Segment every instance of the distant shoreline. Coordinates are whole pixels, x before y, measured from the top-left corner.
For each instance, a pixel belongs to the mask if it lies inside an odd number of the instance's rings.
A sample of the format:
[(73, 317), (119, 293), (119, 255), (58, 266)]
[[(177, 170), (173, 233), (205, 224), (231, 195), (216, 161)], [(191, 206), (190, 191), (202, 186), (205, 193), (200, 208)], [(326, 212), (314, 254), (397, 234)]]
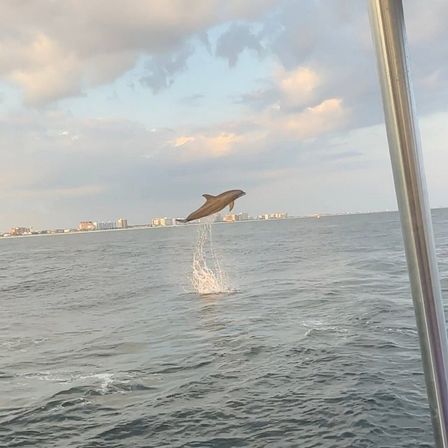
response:
[[(203, 223), (198, 222), (192, 222), (187, 224), (183, 224), (159, 226), (143, 225), (130, 226), (126, 228), (107, 229), (97, 230), (79, 231), (47, 233), (20, 235), (0, 236), (0, 241), (5, 240), (22, 238), (37, 237), (63, 236), (72, 235), (90, 234), (121, 231), (146, 230), (151, 230), (171, 228), (183, 228), (191, 226), (196, 226)], [(318, 214), (303, 216), (289, 216), (285, 218), (255, 219), (251, 219), (227, 222), (221, 221), (212, 222), (212, 224), (223, 224), (223, 225), (273, 221), (281, 221), (303, 219), (321, 219), (335, 217), (342, 217), (358, 215), (364, 215), (388, 213), (398, 213), (398, 210), (385, 210), (381, 211), (349, 212), (326, 214)], [(435, 208), (431, 208), (431, 211), (447, 209), (448, 207), (437, 207)]]

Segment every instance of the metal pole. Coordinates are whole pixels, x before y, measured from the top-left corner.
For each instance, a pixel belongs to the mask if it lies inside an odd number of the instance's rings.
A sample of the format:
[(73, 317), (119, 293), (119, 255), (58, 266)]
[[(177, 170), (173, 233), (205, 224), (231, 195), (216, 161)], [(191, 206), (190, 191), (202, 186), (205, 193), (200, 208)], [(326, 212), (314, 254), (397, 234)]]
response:
[(424, 369), (428, 397), (437, 447), (448, 448), (448, 356), (446, 331), (440, 283), (436, 259), (431, 219), (420, 148), (420, 139), (414, 113), (414, 105), (406, 51), (406, 38), (402, 0), (370, 0), (370, 10), (371, 28), (375, 43), (378, 67), (380, 77), (389, 146), (406, 254)]

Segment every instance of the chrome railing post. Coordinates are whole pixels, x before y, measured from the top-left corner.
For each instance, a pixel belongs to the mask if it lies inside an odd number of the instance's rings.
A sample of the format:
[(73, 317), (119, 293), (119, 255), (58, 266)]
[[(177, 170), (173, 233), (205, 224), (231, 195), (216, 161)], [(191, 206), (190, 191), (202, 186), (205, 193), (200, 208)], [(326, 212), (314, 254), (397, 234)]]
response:
[(431, 219), (420, 148), (420, 139), (414, 112), (414, 105), (406, 51), (406, 38), (402, 0), (370, 0), (370, 10), (371, 28), (375, 43), (389, 146), (397, 198), (400, 214), (413, 299), (420, 343), (430, 409), (437, 447), (448, 447), (448, 363), (447, 340), (439, 274), (436, 259)]

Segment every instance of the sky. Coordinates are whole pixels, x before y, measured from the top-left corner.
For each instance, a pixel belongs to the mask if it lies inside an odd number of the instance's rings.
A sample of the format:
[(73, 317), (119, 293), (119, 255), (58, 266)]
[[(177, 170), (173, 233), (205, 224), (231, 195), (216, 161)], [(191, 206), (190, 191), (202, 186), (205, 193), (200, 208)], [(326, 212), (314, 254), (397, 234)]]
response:
[[(202, 193), (216, 194), (235, 187), (248, 193), (236, 203), (235, 212), (259, 213), (285, 211), (292, 215), (396, 209), (396, 204), (374, 50), (370, 32), (367, 1), (361, 0), (187, 0), (95, 0), (90, 2), (39, 0), (23, 2), (4, 0), (0, 20), (0, 232), (19, 225), (36, 229), (78, 226), (80, 220), (105, 221), (126, 217), (130, 224), (143, 224), (158, 216), (184, 217), (203, 203)], [(431, 207), (448, 206), (448, 84), (448, 3), (444, 0), (404, 1), (411, 71)]]

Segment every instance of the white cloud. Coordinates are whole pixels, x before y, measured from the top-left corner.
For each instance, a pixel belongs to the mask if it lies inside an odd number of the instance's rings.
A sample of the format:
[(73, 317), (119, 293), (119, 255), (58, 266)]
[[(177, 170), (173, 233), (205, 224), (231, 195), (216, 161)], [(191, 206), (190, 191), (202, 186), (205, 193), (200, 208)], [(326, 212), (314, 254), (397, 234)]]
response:
[(316, 90), (321, 82), (321, 76), (314, 70), (308, 67), (301, 66), (296, 69), (289, 72), (281, 68), (276, 76), (278, 87), (282, 95), (282, 101), (295, 106), (301, 105), (305, 104), (311, 100), (315, 94)]
[(169, 64), (169, 54), (182, 48), (186, 41), (195, 35), (204, 42), (204, 34), (210, 27), (236, 18), (250, 20), (256, 18), (272, 4), (273, 0), (260, 0), (248, 2), (244, 0), (230, 0), (223, 2), (216, 0), (194, 0), (187, 2), (183, 0), (99, 0), (91, 2), (60, 2), (31, 0), (26, 2), (7, 1), (3, 3), (0, 18), (0, 76), (17, 84), (23, 91), (27, 102), (34, 104), (46, 103), (64, 97), (81, 93), (85, 88), (112, 81), (134, 66), (139, 55), (153, 56), (155, 65), (150, 68), (146, 82), (156, 89), (164, 87), (168, 83), (157, 71), (162, 58), (168, 58), (164, 68), (171, 77), (176, 70), (184, 67), (188, 54), (183, 54), (181, 60), (174, 60)]
[(302, 139), (311, 138), (316, 138), (325, 134), (331, 131), (340, 129), (348, 122), (349, 116), (349, 111), (345, 109), (341, 98), (331, 98), (325, 100), (313, 107), (309, 107), (304, 111), (286, 116), (281, 116), (275, 123), (275, 127), (293, 135), (294, 137)]
[(247, 136), (237, 134), (218, 130), (209, 135), (199, 134), (188, 136), (182, 136), (175, 139), (174, 147), (182, 147), (181, 160), (190, 160), (197, 158), (210, 158), (227, 156), (236, 150), (237, 144), (243, 151), (247, 150), (247, 143), (249, 143)]

